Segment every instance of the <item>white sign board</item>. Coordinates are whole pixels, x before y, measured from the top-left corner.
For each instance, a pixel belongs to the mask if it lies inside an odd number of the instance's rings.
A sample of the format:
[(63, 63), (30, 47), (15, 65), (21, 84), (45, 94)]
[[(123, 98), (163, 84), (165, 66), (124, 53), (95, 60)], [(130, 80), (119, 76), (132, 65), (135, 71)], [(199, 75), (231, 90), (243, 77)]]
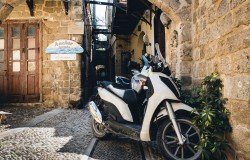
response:
[(76, 60), (76, 54), (51, 54), (51, 57), (50, 57), (52, 61), (61, 60)]
[(46, 48), (45, 52), (51, 54), (70, 54), (83, 53), (83, 48), (78, 44), (74, 41), (70, 40), (58, 40), (56, 41), (51, 44)]

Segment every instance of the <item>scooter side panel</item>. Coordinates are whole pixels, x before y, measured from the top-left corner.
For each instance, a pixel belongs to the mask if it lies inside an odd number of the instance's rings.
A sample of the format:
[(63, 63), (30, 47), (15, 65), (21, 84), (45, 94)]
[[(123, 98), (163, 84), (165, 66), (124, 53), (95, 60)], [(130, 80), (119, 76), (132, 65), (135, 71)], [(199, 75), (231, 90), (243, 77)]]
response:
[(128, 106), (128, 104), (127, 104), (119, 98), (107, 90), (103, 88), (99, 87), (98, 90), (98, 92), (101, 98), (102, 99), (113, 104), (113, 105), (117, 107), (117, 108), (124, 120), (131, 122), (133, 122), (133, 118)]
[[(141, 140), (144, 141), (150, 141), (150, 136), (149, 132), (150, 130), (150, 126), (151, 120), (156, 109), (163, 100), (168, 99), (178, 100), (177, 98), (171, 90), (160, 80), (159, 75), (159, 74), (155, 73), (157, 74), (151, 74), (149, 77), (152, 83), (154, 89), (154, 93), (148, 100), (147, 110), (145, 115), (144, 118), (142, 128), (140, 135)], [(162, 76), (167, 77), (164, 75), (160, 74), (160, 76)]]

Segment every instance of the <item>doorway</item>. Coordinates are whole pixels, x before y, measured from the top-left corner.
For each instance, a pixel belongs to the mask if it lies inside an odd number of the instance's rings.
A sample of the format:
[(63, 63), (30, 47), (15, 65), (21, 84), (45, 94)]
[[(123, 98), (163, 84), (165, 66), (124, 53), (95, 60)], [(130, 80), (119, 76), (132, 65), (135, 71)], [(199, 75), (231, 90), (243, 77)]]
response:
[(39, 23), (31, 22), (8, 21), (8, 22), (0, 27), (0, 102), (35, 102), (39, 101), (40, 97), (39, 86), (39, 66), (40, 57), (39, 48)]
[(154, 43), (158, 43), (159, 45), (159, 47), (163, 57), (165, 58), (166, 57), (165, 52), (166, 51), (165, 48), (165, 30), (164, 26), (160, 20), (160, 16), (162, 12), (160, 9), (157, 9), (156, 12), (154, 19)]

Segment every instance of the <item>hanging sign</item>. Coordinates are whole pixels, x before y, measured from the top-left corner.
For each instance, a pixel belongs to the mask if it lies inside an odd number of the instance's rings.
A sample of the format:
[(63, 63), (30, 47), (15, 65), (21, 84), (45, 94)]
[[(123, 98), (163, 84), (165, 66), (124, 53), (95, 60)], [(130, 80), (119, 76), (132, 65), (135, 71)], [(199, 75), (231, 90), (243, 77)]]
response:
[(56, 41), (51, 44), (46, 48), (45, 52), (49, 54), (70, 54), (83, 53), (83, 49), (79, 44), (74, 41), (70, 40), (58, 40)]

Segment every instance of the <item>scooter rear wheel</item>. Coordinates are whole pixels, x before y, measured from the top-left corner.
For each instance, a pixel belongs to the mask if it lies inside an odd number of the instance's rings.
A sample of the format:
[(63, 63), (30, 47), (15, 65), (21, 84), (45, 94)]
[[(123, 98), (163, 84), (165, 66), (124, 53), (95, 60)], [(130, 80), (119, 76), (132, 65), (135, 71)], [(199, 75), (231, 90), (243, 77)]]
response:
[(96, 138), (101, 139), (107, 139), (110, 135), (110, 133), (108, 133), (104, 130), (104, 126), (96, 121), (94, 118), (91, 118), (91, 128), (93, 133)]
[(158, 132), (157, 133), (157, 143), (161, 151), (164, 155), (166, 157), (169, 159), (174, 160), (196, 160), (200, 158), (201, 156), (202, 149), (195, 150), (195, 146), (199, 143), (200, 139), (199, 129), (197, 127), (193, 126), (191, 120), (184, 118), (182, 119), (176, 119), (177, 125), (179, 126), (181, 133), (181, 135), (185, 137), (185, 140), (183, 145), (179, 144), (179, 142), (172, 123), (171, 121), (167, 121), (162, 124), (159, 128)]

